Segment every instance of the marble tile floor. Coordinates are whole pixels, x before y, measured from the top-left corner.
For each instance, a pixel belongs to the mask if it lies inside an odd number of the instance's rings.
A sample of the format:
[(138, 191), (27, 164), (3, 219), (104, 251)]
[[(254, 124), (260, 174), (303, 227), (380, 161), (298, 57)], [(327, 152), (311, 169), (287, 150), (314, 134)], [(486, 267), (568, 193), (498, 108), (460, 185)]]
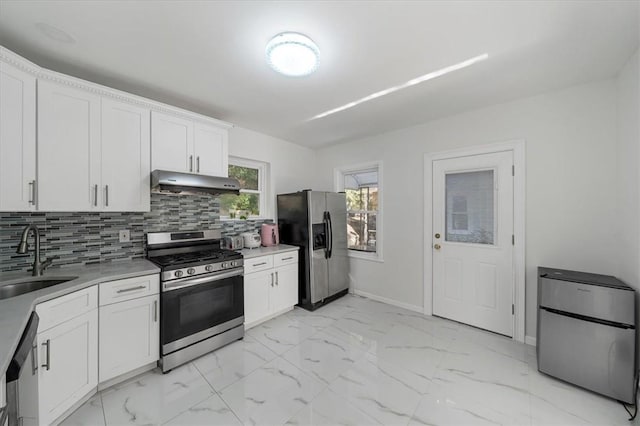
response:
[(507, 338), (449, 321), (420, 314), (353, 295), (349, 295), (313, 312), (297, 309), (249, 330), (245, 338), (163, 375), (155, 370), (99, 393), (68, 417), (61, 425), (109, 426), (114, 425), (379, 425), (465, 425), (488, 424), (519, 425), (628, 425), (627, 414), (619, 403), (540, 374), (536, 366), (535, 349)]

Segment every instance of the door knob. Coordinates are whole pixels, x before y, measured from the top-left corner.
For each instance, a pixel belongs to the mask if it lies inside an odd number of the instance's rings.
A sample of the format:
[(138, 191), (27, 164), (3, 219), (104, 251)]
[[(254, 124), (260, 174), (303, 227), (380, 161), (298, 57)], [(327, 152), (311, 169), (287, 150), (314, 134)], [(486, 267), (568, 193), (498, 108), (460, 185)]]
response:
[(441, 246), (440, 244), (436, 244), (433, 246), (435, 248), (433, 249), (440, 250)]
[(435, 236), (436, 239), (439, 239), (441, 235), (439, 234), (441, 233), (436, 233)]

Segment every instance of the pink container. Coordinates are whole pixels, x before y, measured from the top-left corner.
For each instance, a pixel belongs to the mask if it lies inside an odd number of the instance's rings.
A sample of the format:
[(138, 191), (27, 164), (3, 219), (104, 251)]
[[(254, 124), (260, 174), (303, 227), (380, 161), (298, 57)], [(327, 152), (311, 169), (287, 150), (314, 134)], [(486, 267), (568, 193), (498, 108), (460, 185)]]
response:
[(274, 246), (279, 244), (279, 233), (277, 224), (270, 223), (266, 223), (261, 225), (261, 238), (263, 246)]

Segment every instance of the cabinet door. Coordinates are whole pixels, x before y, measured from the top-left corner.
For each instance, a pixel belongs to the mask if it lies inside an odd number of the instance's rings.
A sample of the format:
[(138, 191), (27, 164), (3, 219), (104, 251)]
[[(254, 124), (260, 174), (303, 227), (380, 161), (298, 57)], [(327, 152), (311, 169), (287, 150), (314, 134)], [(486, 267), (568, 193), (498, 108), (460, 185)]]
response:
[(271, 286), (273, 286), (273, 270), (265, 271), (244, 275), (244, 310), (245, 324), (251, 324), (269, 315), (269, 294)]
[(39, 418), (40, 424), (51, 424), (62, 414), (82, 398), (97, 387), (98, 369), (98, 311), (95, 309), (57, 326), (38, 334), (37, 339), (39, 355)]
[(219, 176), (228, 177), (228, 130), (222, 129), (212, 126), (196, 123), (194, 129), (194, 151), (196, 164), (195, 168), (195, 172), (204, 175)]
[(102, 103), (102, 121), (101, 158), (103, 210), (110, 211), (150, 211), (150, 110), (125, 103), (103, 98)]
[(44, 81), (38, 81), (38, 209), (45, 211), (88, 211), (101, 209), (100, 190), (100, 97), (84, 91)]
[(27, 211), (35, 209), (36, 149), (36, 81), (35, 77), (10, 66), (0, 61), (0, 211)]
[(181, 172), (193, 172), (195, 168), (193, 150), (193, 123), (192, 121), (153, 111), (152, 116), (151, 151), (152, 156), (151, 165), (151, 170), (165, 170)]
[(298, 303), (298, 263), (280, 267), (275, 269), (275, 285), (270, 295), (271, 313), (274, 313), (292, 307)]
[(100, 307), (99, 312), (99, 381), (103, 382), (158, 360), (159, 356), (159, 294)]

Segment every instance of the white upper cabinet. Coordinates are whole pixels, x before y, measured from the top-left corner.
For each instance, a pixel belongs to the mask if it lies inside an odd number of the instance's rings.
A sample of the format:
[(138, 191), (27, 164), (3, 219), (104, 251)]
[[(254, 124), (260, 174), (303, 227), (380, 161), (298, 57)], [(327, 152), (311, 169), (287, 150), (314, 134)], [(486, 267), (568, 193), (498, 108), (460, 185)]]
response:
[(152, 170), (165, 170), (181, 172), (193, 172), (193, 122), (189, 120), (154, 111), (152, 113)]
[(150, 172), (158, 169), (226, 177), (228, 161), (228, 123), (41, 68), (0, 45), (0, 211), (150, 211)]
[(101, 98), (93, 93), (46, 81), (40, 80), (38, 86), (38, 209), (45, 211), (83, 211), (100, 210), (102, 205), (100, 186), (101, 173), (100, 168), (101, 161), (100, 142)]
[(123, 102), (102, 98), (101, 143), (101, 160), (102, 210), (113, 211), (150, 211), (150, 110)]
[(35, 210), (36, 204), (36, 80), (34, 75), (22, 71), (4, 62), (0, 62), (0, 211), (26, 211)]
[(152, 170), (167, 170), (179, 172), (194, 173), (216, 176), (227, 176), (228, 154), (228, 133), (226, 129), (159, 112), (152, 111), (152, 145), (151, 149), (152, 155)]
[(194, 144), (195, 166), (195, 172), (199, 174), (228, 177), (228, 131), (217, 127), (196, 123), (194, 129)]

